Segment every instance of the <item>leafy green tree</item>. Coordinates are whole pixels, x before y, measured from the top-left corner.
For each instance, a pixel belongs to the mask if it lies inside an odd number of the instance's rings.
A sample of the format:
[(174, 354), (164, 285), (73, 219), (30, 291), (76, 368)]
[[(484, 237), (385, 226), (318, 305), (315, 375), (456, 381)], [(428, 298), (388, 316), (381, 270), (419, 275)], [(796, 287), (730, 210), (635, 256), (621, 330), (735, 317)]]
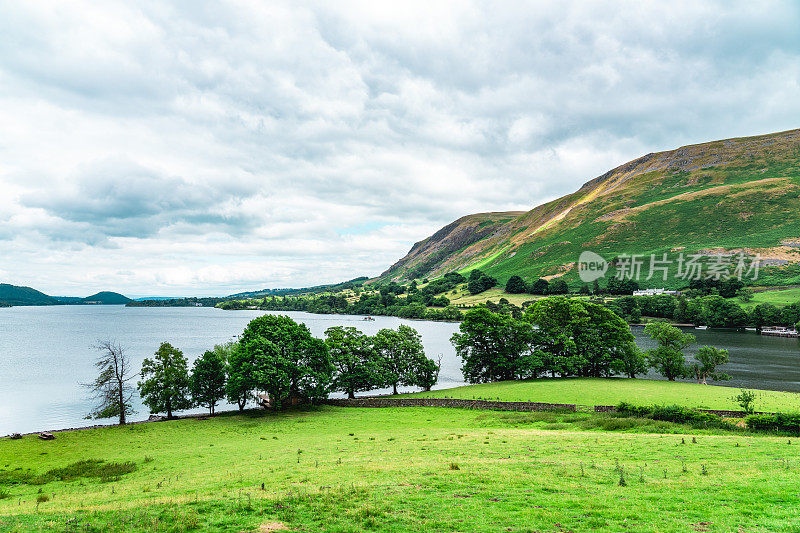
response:
[(657, 342), (659, 346), (647, 351), (649, 365), (653, 367), (662, 375), (671, 381), (689, 374), (683, 351), (687, 347), (695, 342), (695, 337), (665, 322), (658, 321), (649, 323), (645, 327), (645, 333)]
[(166, 412), (168, 418), (173, 418), (173, 411), (190, 408), (192, 404), (190, 397), (189, 384), (190, 383), (187, 360), (183, 353), (166, 342), (163, 342), (155, 353), (153, 359), (146, 358), (142, 364), (141, 376), (143, 380), (138, 383), (139, 392), (144, 404), (149, 407), (151, 413)]
[(449, 272), (443, 276), (444, 281), (454, 286), (461, 283), (465, 282), (466, 278), (462, 275), (457, 272)]
[(240, 411), (243, 411), (248, 401), (252, 399), (258, 387), (257, 374), (259, 359), (256, 353), (242, 350), (239, 341), (226, 346), (228, 366), (227, 370), (226, 395), (229, 402), (236, 403)]
[(541, 295), (546, 295), (549, 291), (549, 282), (543, 278), (539, 278), (531, 285), (530, 290), (530, 294)]
[(535, 302), (526, 309), (525, 319), (537, 327), (539, 353), (542, 359), (543, 369), (554, 377), (558, 374), (563, 377), (570, 375), (578, 375), (588, 362), (584, 357), (584, 351), (579, 346), (580, 329), (586, 327), (589, 321), (589, 315), (585, 308), (580, 301), (558, 296), (541, 299)]
[(485, 307), (479, 306), (466, 312), (457, 332), (450, 339), (458, 354), (463, 359), (462, 372), (466, 381), (470, 383), (477, 383), (516, 379), (536, 376), (539, 371), (539, 363), (533, 347), (534, 333), (533, 327), (527, 322), (516, 320), (509, 316), (493, 313)]
[(644, 352), (637, 347), (635, 343), (631, 342), (624, 345), (616, 358), (612, 361), (611, 366), (612, 370), (629, 378), (635, 378), (638, 374), (642, 374), (646, 372), (648, 367), (647, 360)]
[(751, 312), (748, 321), (759, 331), (765, 326), (772, 326), (782, 323), (782, 310), (771, 304), (763, 303), (754, 307)]
[(569, 293), (569, 289), (567, 284), (564, 280), (560, 279), (556, 279), (549, 284), (548, 293), (555, 295), (560, 295)]
[(737, 291), (736, 295), (739, 300), (743, 303), (748, 303), (752, 301), (754, 297), (753, 290), (746, 287), (743, 287)]
[(493, 277), (486, 275), (482, 275), (480, 278), (474, 279), (471, 276), (467, 286), (470, 293), (473, 294), (478, 294), (487, 290), (493, 287), (497, 284), (497, 280)]
[(203, 355), (194, 361), (190, 378), (190, 389), (193, 401), (196, 405), (203, 406), (209, 409), (209, 413), (213, 416), (217, 403), (226, 397), (226, 361), (219, 352), (211, 351), (206, 351)]
[(781, 325), (788, 326), (795, 325), (800, 322), (800, 302), (798, 302), (784, 307), (781, 312), (781, 316), (780, 321)]
[(346, 392), (349, 398), (354, 398), (356, 392), (372, 390), (381, 387), (385, 380), (382, 367), (377, 353), (373, 346), (372, 339), (355, 328), (351, 327), (336, 326), (327, 329), (325, 342), (328, 348), (334, 371), (331, 390)]
[(697, 363), (693, 364), (691, 368), (697, 379), (698, 383), (707, 384), (707, 379), (710, 378), (717, 381), (722, 381), (729, 380), (730, 376), (723, 373), (717, 372), (717, 367), (727, 363), (729, 359), (728, 351), (710, 346), (702, 346), (695, 356)]
[(745, 389), (740, 389), (740, 393), (732, 398), (732, 399), (738, 403), (747, 414), (753, 414), (755, 410), (756, 394), (752, 391)]
[(518, 274), (510, 277), (505, 286), (505, 292), (512, 294), (521, 294), (526, 292), (527, 288), (526, 284), (522, 278)]
[(587, 302), (579, 302), (589, 317), (587, 321), (581, 320), (574, 328), (576, 343), (576, 349), (579, 354), (579, 360), (584, 362), (584, 366), (578, 370), (581, 375), (595, 377), (607, 377), (612, 374), (614, 362), (619, 359), (629, 356), (634, 346), (634, 338), (627, 323), (617, 315), (608, 309), (600, 305)]
[(434, 361), (424, 356), (422, 357), (417, 357), (412, 363), (410, 371), (410, 379), (408, 384), (421, 387), (424, 391), (430, 391), (433, 386), (437, 383), (439, 374), (441, 367), (441, 355), (438, 361)]
[(417, 385), (416, 379), (413, 372), (417, 360), (425, 358), (424, 349), (420, 336), (416, 330), (406, 325), (400, 325), (397, 330), (385, 328), (378, 331), (374, 338), (374, 345), (381, 358), (381, 364), (386, 386), (392, 386), (394, 394), (398, 394), (398, 385)]
[(312, 337), (308, 328), (283, 315), (265, 315), (252, 320), (245, 329), (241, 337), (239, 350), (244, 354), (246, 359), (252, 361), (255, 368), (256, 388), (268, 393), (272, 408), (278, 409), (284, 406), (288, 399), (312, 399), (322, 398), (327, 394), (333, 371), (325, 341)]
[(134, 391), (129, 382), (136, 377), (123, 347), (113, 341), (107, 340), (100, 342), (94, 347), (102, 352), (95, 362), (95, 366), (98, 371), (98, 376), (93, 382), (83, 385), (91, 391), (98, 402), (97, 407), (86, 417), (96, 419), (117, 417), (120, 425), (126, 425), (126, 416), (135, 413), (131, 402)]
[(474, 270), (471, 270), (467, 279), (467, 281), (472, 281), (477, 280), (483, 277), (485, 274), (481, 271), (477, 269), (472, 269)]

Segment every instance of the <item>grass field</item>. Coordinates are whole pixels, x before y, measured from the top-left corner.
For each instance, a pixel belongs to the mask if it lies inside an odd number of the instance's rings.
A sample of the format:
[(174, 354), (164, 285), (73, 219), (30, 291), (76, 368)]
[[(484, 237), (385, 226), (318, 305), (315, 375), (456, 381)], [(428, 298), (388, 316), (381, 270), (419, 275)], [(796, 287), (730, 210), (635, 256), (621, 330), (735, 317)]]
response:
[(791, 289), (773, 290), (754, 293), (752, 301), (745, 305), (742, 306), (750, 308), (762, 303), (768, 303), (780, 307), (796, 303), (800, 300), (800, 287), (790, 288)]
[[(0, 480), (5, 498), (0, 500), (0, 530), (5, 531), (321, 531), (585, 531), (796, 531), (800, 524), (800, 501), (797, 491), (799, 441), (785, 438), (698, 430), (663, 422), (584, 414), (482, 412), (456, 409), (418, 408), (356, 409), (326, 407), (278, 414), (259, 412), (201, 420), (185, 420), (62, 433), (49, 443), (29, 436), (17, 441), (0, 439)], [(24, 479), (26, 468), (38, 475), (86, 459), (136, 463), (136, 470), (111, 480), (81, 478), (38, 485), (6, 483), (9, 478)]]
[[(527, 381), (513, 381), (473, 385), (435, 391), (404, 395), (412, 397), (428, 397), (477, 398), (510, 401), (526, 401), (588, 405), (615, 405), (622, 401), (639, 404), (678, 405), (694, 408), (736, 410), (741, 409), (732, 398), (740, 391), (736, 388), (656, 380), (616, 378), (569, 378), (565, 379), (542, 379)], [(757, 390), (756, 410), (772, 412), (800, 411), (800, 394), (787, 392)]]
[(523, 302), (536, 300), (539, 296), (528, 294), (511, 294), (507, 293), (500, 287), (493, 288), (475, 295), (470, 294), (466, 289), (466, 285), (461, 285), (455, 289), (456, 293), (449, 291), (442, 294), (450, 300), (452, 305), (463, 305), (472, 306), (490, 301), (498, 303), (501, 298), (505, 298), (511, 303), (519, 307), (522, 307)]

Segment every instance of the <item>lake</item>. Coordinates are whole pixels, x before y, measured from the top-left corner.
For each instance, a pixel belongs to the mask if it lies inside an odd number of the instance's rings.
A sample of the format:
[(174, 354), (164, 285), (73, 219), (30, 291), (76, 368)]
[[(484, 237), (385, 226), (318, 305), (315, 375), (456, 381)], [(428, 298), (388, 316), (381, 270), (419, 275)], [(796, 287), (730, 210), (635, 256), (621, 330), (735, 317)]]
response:
[[(91, 409), (91, 401), (81, 384), (92, 380), (95, 375), (93, 363), (98, 353), (91, 348), (98, 340), (113, 339), (125, 348), (135, 367), (139, 368), (143, 359), (151, 356), (161, 342), (167, 341), (182, 350), (190, 362), (212, 346), (232, 339), (241, 332), (251, 319), (261, 315), (264, 311), (223, 311), (213, 308), (127, 308), (123, 306), (53, 306), (0, 308), (0, 435), (81, 426), (114, 421), (91, 421), (82, 419)], [(800, 353), (797, 339), (774, 338), (735, 332), (694, 330), (700, 344), (710, 344), (728, 349), (732, 360), (724, 369), (735, 378), (726, 385), (800, 392)], [(449, 341), (459, 324), (409, 320), (392, 317), (375, 317), (375, 321), (364, 321), (362, 316), (338, 315), (317, 315), (301, 312), (283, 312), (300, 322), (307, 324), (314, 336), (322, 337), (326, 328), (337, 325), (352, 326), (372, 335), (382, 328), (394, 328), (403, 323), (419, 330), (428, 356), (435, 359), (442, 354), (442, 368), (437, 389), (464, 385), (460, 370), (461, 363)], [(144, 420), (150, 415), (135, 397), (137, 413), (130, 420)], [(639, 344), (645, 347), (651, 346), (649, 339), (644, 339), (642, 328), (633, 328)]]

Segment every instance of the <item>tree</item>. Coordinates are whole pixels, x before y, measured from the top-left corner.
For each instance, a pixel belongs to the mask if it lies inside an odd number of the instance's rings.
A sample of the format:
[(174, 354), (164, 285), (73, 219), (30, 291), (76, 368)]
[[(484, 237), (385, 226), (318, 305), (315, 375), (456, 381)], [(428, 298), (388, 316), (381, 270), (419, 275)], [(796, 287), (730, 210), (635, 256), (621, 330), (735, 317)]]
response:
[(226, 395), (229, 402), (236, 403), (240, 411), (243, 411), (247, 403), (252, 397), (258, 385), (256, 377), (257, 363), (258, 363), (256, 354), (242, 350), (240, 342), (235, 342), (224, 345), (228, 351), (227, 359), (228, 363), (227, 370)]
[(549, 282), (543, 278), (539, 278), (531, 285), (530, 292), (531, 294), (540, 295), (546, 295), (549, 291)]
[(468, 281), (472, 281), (477, 280), (484, 276), (485, 274), (481, 271), (477, 269), (472, 269), (474, 270), (471, 270), (468, 277)]
[(126, 416), (134, 413), (131, 402), (135, 388), (128, 383), (137, 376), (132, 371), (129, 359), (122, 347), (111, 340), (99, 341), (95, 348), (101, 352), (95, 362), (95, 366), (98, 371), (98, 376), (93, 382), (83, 385), (91, 390), (95, 398), (99, 403), (87, 418), (106, 418), (117, 417), (120, 425), (126, 425)]
[(255, 379), (255, 388), (266, 391), (273, 408), (278, 409), (284, 406), (287, 401), (322, 398), (327, 394), (333, 371), (325, 341), (312, 337), (308, 327), (303, 324), (299, 324), (286, 315), (265, 315), (254, 319), (247, 325), (241, 337), (239, 350), (243, 353), (243, 359), (253, 364)]
[(741, 303), (748, 303), (753, 300), (754, 296), (753, 290), (746, 287), (743, 287), (737, 291), (736, 295)]
[(534, 334), (531, 324), (508, 316), (493, 313), (485, 307), (481, 306), (467, 311), (459, 327), (459, 332), (450, 337), (457, 354), (463, 359), (462, 372), (466, 381), (470, 383), (477, 383), (516, 379), (527, 377), (535, 377), (539, 370), (538, 360), (534, 352), (533, 344)]
[(677, 378), (686, 376), (688, 371), (682, 350), (691, 344), (695, 342), (695, 337), (665, 322), (658, 321), (649, 323), (645, 327), (645, 332), (658, 343), (657, 347), (647, 351), (648, 363), (669, 380), (673, 381)]
[(417, 385), (413, 372), (414, 366), (419, 358), (425, 358), (424, 348), (421, 342), (421, 338), (417, 331), (407, 325), (400, 325), (397, 331), (385, 328), (378, 331), (374, 338), (374, 347), (381, 357), (381, 365), (386, 385), (393, 387), (393, 394), (398, 394), (398, 385)]
[[(580, 302), (588, 316), (588, 320), (580, 323), (579, 327), (575, 328), (576, 349), (579, 354), (579, 360), (584, 362), (584, 366), (578, 370), (581, 375), (595, 377), (606, 377), (611, 376), (615, 360), (629, 358), (631, 364), (635, 358), (634, 351), (634, 338), (627, 323), (617, 315), (608, 309), (600, 305), (587, 302)], [(630, 370), (633, 366), (629, 366), (625, 369)]]
[(203, 355), (194, 361), (190, 378), (190, 390), (194, 403), (208, 408), (210, 415), (214, 414), (216, 404), (226, 396), (226, 361), (219, 352), (211, 351), (206, 351)]
[(442, 356), (440, 355), (437, 362), (425, 357), (417, 358), (415, 362), (411, 365), (411, 372), (412, 378), (409, 384), (418, 386), (426, 391), (430, 391), (433, 385), (437, 383), (441, 365)]
[(717, 372), (717, 367), (728, 362), (728, 351), (710, 346), (702, 346), (699, 350), (695, 357), (697, 361), (692, 367), (693, 372), (697, 378), (698, 383), (707, 384), (707, 378), (719, 381), (729, 380), (730, 376), (726, 374)]
[(188, 363), (183, 353), (166, 342), (163, 342), (155, 353), (154, 359), (146, 358), (142, 364), (141, 377), (144, 379), (137, 384), (144, 404), (150, 408), (151, 413), (166, 412), (168, 418), (172, 419), (173, 411), (190, 408), (192, 404), (189, 391), (189, 382)]
[(519, 275), (515, 275), (510, 277), (506, 284), (505, 288), (505, 292), (512, 294), (521, 294), (526, 292), (527, 288), (525, 282)]
[(569, 293), (569, 289), (567, 284), (564, 280), (560, 279), (556, 279), (549, 284), (548, 294), (560, 295)]
[(568, 299), (562, 296), (540, 299), (526, 309), (525, 319), (537, 327), (537, 346), (541, 355), (543, 368), (554, 377), (558, 374), (562, 377), (579, 374), (588, 362), (583, 358), (584, 352), (578, 346), (580, 330), (588, 325), (589, 315), (585, 308), (580, 301)]
[(756, 395), (753, 391), (745, 389), (740, 389), (740, 393), (732, 398), (732, 400), (736, 401), (742, 408), (747, 414), (753, 414), (755, 410)]
[(493, 277), (487, 275), (483, 275), (478, 278), (473, 278), (471, 274), (467, 287), (470, 293), (473, 294), (478, 294), (487, 290), (493, 287), (497, 284), (497, 280)]
[(754, 307), (750, 314), (749, 321), (759, 331), (765, 326), (775, 325), (781, 323), (781, 310), (772, 304), (763, 303)]
[(625, 345), (616, 359), (611, 362), (611, 368), (616, 372), (624, 375), (629, 378), (635, 378), (637, 374), (642, 374), (646, 372), (648, 367), (645, 353), (637, 347), (635, 343), (632, 342)]
[(349, 398), (354, 398), (356, 392), (372, 390), (380, 387), (385, 380), (377, 353), (373, 346), (372, 339), (355, 328), (349, 327), (336, 326), (327, 329), (325, 342), (329, 350), (330, 358), (334, 368), (331, 390), (346, 392)]

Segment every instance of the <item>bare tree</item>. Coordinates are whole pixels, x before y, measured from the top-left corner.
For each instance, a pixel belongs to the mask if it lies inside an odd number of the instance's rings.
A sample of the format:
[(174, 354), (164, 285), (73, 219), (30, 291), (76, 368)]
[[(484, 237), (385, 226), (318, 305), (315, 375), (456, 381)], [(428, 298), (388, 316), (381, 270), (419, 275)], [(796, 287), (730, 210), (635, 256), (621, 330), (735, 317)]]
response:
[(132, 371), (129, 359), (122, 346), (110, 340), (98, 341), (94, 347), (101, 352), (94, 364), (99, 373), (95, 381), (82, 385), (91, 390), (98, 405), (86, 418), (103, 418), (118, 417), (120, 426), (126, 424), (126, 416), (134, 413), (131, 402), (134, 392), (134, 387), (128, 383), (138, 375)]

